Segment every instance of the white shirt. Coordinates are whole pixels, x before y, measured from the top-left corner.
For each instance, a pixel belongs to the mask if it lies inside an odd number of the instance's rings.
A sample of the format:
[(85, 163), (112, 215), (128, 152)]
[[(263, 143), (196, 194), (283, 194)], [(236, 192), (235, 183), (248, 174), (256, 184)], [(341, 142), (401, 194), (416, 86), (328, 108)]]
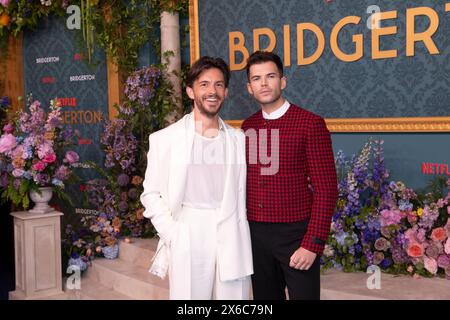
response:
[(200, 209), (215, 209), (220, 208), (223, 198), (225, 179), (225, 134), (223, 130), (219, 130), (218, 136), (212, 138), (208, 138), (196, 133), (195, 134), (192, 152), (191, 161), (188, 166), (187, 173), (187, 177), (185, 193), (182, 205), (193, 208)]
[(290, 106), (290, 104), (286, 99), (285, 101), (281, 107), (269, 114), (264, 111), (262, 111), (263, 117), (264, 119), (273, 120), (280, 118), (286, 113)]

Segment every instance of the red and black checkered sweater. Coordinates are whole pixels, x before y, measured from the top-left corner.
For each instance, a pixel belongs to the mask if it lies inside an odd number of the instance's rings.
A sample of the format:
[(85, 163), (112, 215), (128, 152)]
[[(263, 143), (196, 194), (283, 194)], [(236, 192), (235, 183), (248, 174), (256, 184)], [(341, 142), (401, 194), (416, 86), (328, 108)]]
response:
[[(281, 223), (294, 222), (309, 219), (308, 229), (300, 244), (303, 248), (321, 255), (330, 231), (331, 218), (337, 201), (337, 180), (330, 134), (323, 119), (319, 116), (292, 104), (286, 113), (278, 119), (270, 120), (264, 119), (260, 110), (244, 121), (242, 128), (246, 134), (247, 180), (247, 212), (249, 221)], [(274, 139), (278, 133), (279, 150), (278, 168), (274, 158), (277, 150), (271, 148), (277, 144)], [(263, 168), (269, 172), (261, 173)], [(266, 131), (267, 138), (263, 139)]]

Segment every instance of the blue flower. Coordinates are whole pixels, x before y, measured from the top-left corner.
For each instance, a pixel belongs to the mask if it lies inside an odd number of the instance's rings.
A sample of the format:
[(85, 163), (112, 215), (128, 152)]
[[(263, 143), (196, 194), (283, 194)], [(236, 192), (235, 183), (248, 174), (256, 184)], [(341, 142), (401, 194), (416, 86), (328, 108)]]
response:
[(386, 269), (387, 268), (392, 264), (392, 260), (390, 258), (386, 258), (382, 260), (380, 264), (382, 268)]
[(69, 268), (71, 266), (75, 266), (77, 269), (78, 267), (80, 271), (85, 271), (87, 268), (87, 263), (80, 257), (76, 258), (70, 258), (68, 264)]

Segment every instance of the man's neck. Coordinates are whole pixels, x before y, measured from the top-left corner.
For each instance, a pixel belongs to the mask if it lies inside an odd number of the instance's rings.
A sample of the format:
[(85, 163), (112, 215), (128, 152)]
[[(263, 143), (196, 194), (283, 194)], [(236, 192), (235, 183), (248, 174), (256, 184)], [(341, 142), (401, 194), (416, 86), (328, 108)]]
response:
[(219, 128), (219, 116), (217, 115), (211, 118), (201, 113), (196, 109), (194, 108), (195, 129), (197, 133), (202, 135), (203, 136), (210, 138), (217, 136)]
[(278, 100), (272, 103), (268, 104), (261, 104), (261, 107), (263, 111), (267, 114), (271, 114), (273, 112), (277, 110), (285, 103), (285, 99), (282, 97), (281, 96)]

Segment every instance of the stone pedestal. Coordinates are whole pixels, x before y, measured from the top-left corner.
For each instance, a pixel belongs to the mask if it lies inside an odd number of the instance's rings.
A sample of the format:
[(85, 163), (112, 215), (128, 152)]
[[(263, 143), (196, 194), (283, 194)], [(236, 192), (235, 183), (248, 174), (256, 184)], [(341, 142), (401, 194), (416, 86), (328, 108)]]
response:
[(16, 290), (9, 293), (9, 299), (13, 300), (32, 299), (43, 298), (54, 295), (63, 293), (62, 288), (61, 244), (60, 225), (60, 218), (63, 214), (61, 212), (55, 211), (43, 214), (31, 213), (27, 211), (13, 212), (11, 214), (14, 218), (15, 271), (16, 275)]

